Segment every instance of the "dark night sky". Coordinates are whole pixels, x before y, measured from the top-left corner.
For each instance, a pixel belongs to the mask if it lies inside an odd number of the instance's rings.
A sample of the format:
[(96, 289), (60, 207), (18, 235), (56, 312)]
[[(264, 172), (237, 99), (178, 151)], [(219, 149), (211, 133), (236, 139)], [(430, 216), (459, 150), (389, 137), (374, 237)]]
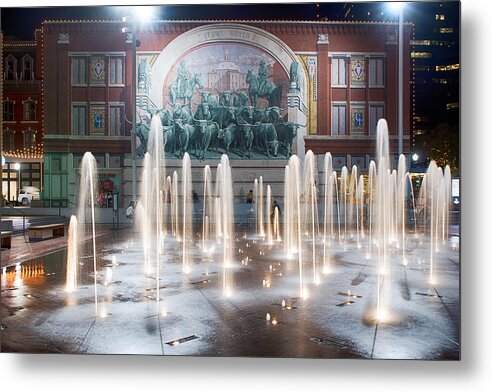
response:
[[(156, 18), (163, 19), (256, 19), (317, 20), (317, 14), (331, 20), (342, 20), (344, 15), (343, 2), (321, 2), (318, 9), (315, 2), (299, 2), (301, 3), (271, 4), (246, 4), (168, 5), (155, 8), (159, 14)], [(1, 21), (1, 26), (6, 36), (29, 40), (33, 38), (34, 29), (41, 26), (42, 21), (52, 19), (119, 19), (128, 13), (127, 7), (107, 6), (85, 6), (64, 7), (52, 6), (44, 7), (2, 8)], [(430, 2), (409, 2), (406, 8), (406, 19), (416, 23), (417, 36), (419, 32), (419, 27), (424, 31), (426, 21), (433, 12)], [(396, 15), (386, 12), (384, 16), (379, 16), (379, 20), (396, 20)], [(386, 4), (382, 2), (376, 2), (376, 7), (387, 11)], [(371, 7), (371, 2), (359, 3), (359, 7)], [(458, 3), (455, 3), (457, 10), (454, 23), (458, 26)]]
[[(160, 12), (158, 19), (295, 19), (316, 20), (316, 3), (299, 3), (297, 4), (282, 4), (206, 5), (174, 5), (155, 7)], [(32, 39), (35, 28), (41, 26), (42, 20), (55, 19), (119, 19), (126, 14), (125, 7), (107, 6), (91, 7), (46, 7), (14, 8), (2, 8), (1, 23), (2, 29), (7, 36), (14, 36), (19, 39)], [(342, 9), (343, 3), (325, 4), (333, 11)]]

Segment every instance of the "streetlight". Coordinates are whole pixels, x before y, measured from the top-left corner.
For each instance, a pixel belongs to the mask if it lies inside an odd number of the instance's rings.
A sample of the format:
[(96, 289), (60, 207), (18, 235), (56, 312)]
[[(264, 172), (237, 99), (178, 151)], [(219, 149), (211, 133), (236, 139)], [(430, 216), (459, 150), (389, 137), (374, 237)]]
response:
[(404, 16), (403, 12), (405, 4), (404, 2), (391, 2), (389, 5), (393, 12), (398, 12), (399, 18), (398, 25), (399, 29), (398, 38), (398, 153), (399, 155), (403, 154), (403, 23)]
[(415, 152), (412, 156), (412, 160), (415, 162), (417, 162), (419, 158), (419, 155), (416, 153)]
[(131, 149), (132, 171), (132, 200), (135, 201), (136, 199), (136, 140), (136, 25), (134, 11), (132, 17), (124, 17), (123, 22), (131, 21), (131, 27), (123, 27), (122, 30), (123, 33), (131, 33), (132, 39), (132, 79), (131, 83), (132, 93), (132, 117), (131, 140)]
[(124, 17), (122, 22), (130, 22), (131, 27), (122, 27), (122, 33), (132, 33), (132, 112), (131, 146), (132, 172), (132, 199), (134, 202), (137, 198), (137, 191), (136, 178), (137, 174), (136, 167), (136, 120), (137, 90), (137, 70), (136, 59), (137, 37), (137, 21), (143, 23), (150, 20), (154, 12), (154, 7), (150, 6), (138, 6), (140, 7), (133, 6), (132, 8), (131, 17)]
[(17, 163), (14, 163), (14, 170), (18, 171), (17, 172), (17, 189), (18, 187), (15, 198), (16, 197), (15, 201), (17, 202), (17, 195), (20, 191), (20, 170), (21, 166), (19, 162), (15, 162)]

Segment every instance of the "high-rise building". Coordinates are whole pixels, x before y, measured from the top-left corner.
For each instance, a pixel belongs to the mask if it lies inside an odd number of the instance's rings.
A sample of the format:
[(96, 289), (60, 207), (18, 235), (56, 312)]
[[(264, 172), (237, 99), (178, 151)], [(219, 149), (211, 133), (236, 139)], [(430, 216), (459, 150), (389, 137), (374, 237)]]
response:
[[(460, 74), (459, 47), (459, 29), (460, 3), (456, 1), (444, 1), (442, 2), (407, 2), (404, 6), (404, 20), (413, 24), (412, 38), (410, 42), (411, 71), (412, 117), (411, 123), (412, 137), (412, 152), (416, 152), (421, 157), (415, 165), (421, 168), (427, 167), (429, 158), (435, 158), (432, 153), (435, 148), (433, 141), (442, 137), (436, 137), (438, 133), (444, 133), (450, 143), (446, 148), (454, 151), (439, 151), (440, 155), (451, 156), (448, 162), (457, 165), (459, 129), (459, 78)], [(343, 15), (340, 19), (350, 21), (391, 21), (398, 22), (398, 15), (390, 6), (391, 2), (343, 3), (342, 10), (337, 12), (330, 8), (329, 12)], [(319, 19), (325, 15), (323, 5), (320, 5)]]

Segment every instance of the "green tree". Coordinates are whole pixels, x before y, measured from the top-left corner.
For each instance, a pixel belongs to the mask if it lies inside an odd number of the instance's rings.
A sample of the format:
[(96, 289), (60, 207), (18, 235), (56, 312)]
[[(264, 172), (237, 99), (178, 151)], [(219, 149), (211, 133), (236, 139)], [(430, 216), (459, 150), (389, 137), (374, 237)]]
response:
[(457, 127), (450, 127), (448, 123), (441, 123), (429, 134), (429, 138), (426, 143), (429, 159), (435, 161), (438, 166), (444, 167), (449, 165), (453, 175), (456, 175), (459, 169), (459, 132)]

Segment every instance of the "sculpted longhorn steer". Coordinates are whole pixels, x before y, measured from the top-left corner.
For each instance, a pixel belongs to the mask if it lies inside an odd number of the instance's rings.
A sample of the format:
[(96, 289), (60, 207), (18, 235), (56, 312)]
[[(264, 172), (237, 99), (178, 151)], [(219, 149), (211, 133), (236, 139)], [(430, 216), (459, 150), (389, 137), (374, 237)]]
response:
[(212, 114), (210, 109), (210, 105), (207, 103), (200, 103), (197, 107), (196, 114), (195, 112), (194, 118), (200, 120), (211, 120), (212, 118)]
[(288, 157), (291, 155), (291, 151), (292, 145), (294, 139), (297, 135), (297, 130), (300, 124), (292, 122), (285, 123), (279, 123), (274, 125), (276, 129), (277, 133), (278, 141), (285, 146), (286, 150), (285, 156)]
[(241, 148), (244, 156), (245, 154), (249, 158), (251, 158), (251, 153), (252, 145), (254, 137), (253, 132), (253, 125), (246, 122), (238, 122), (238, 127), (239, 139), (241, 143)]
[(278, 153), (278, 142), (277, 133), (275, 127), (272, 123), (262, 123), (264, 124), (254, 125), (254, 127), (257, 127), (257, 135), (259, 142), (259, 147), (264, 149), (267, 157), (270, 157), (270, 148), (272, 151), (274, 156), (276, 157)]
[(219, 128), (224, 129), (231, 123), (235, 120), (235, 111), (233, 107), (217, 106), (219, 107), (212, 108), (212, 113), (213, 115), (212, 120), (217, 122), (219, 124)]
[(182, 121), (183, 123), (192, 124), (193, 122), (193, 117), (187, 107), (187, 105), (182, 105), (178, 103), (174, 104), (173, 119), (174, 120)]
[(235, 118), (238, 123), (241, 122), (246, 122), (252, 125), (253, 119), (254, 108), (251, 106), (242, 106), (238, 108), (237, 108), (235, 112)]
[[(183, 157), (185, 152), (187, 152), (195, 144), (195, 140), (196, 126), (190, 124), (184, 123), (183, 125), (182, 121), (176, 121), (176, 131), (178, 144), (180, 148), (180, 157)], [(195, 154), (196, 152), (196, 144), (195, 146)]]
[(232, 92), (230, 91), (225, 91), (220, 94), (220, 100), (219, 102), (221, 106), (228, 107), (232, 107), (233, 105), (233, 99)]
[(218, 135), (218, 139), (223, 141), (225, 152), (227, 154), (228, 156), (231, 145), (235, 148), (236, 148), (237, 140), (237, 125), (235, 124), (231, 124), (225, 129), (219, 129)]
[(233, 104), (236, 108), (237, 107), (247, 106), (249, 98), (247, 93), (242, 91), (238, 92), (235, 92), (234, 95)]
[(198, 129), (195, 134), (195, 148), (198, 148), (198, 153), (197, 158), (201, 160), (205, 160), (205, 153), (208, 149), (211, 141), (213, 137), (217, 137), (219, 130), (218, 123), (205, 120), (196, 120)]
[(176, 141), (175, 126), (174, 124), (166, 126), (163, 126), (163, 137), (164, 151), (173, 153), (174, 155), (176, 148)]

